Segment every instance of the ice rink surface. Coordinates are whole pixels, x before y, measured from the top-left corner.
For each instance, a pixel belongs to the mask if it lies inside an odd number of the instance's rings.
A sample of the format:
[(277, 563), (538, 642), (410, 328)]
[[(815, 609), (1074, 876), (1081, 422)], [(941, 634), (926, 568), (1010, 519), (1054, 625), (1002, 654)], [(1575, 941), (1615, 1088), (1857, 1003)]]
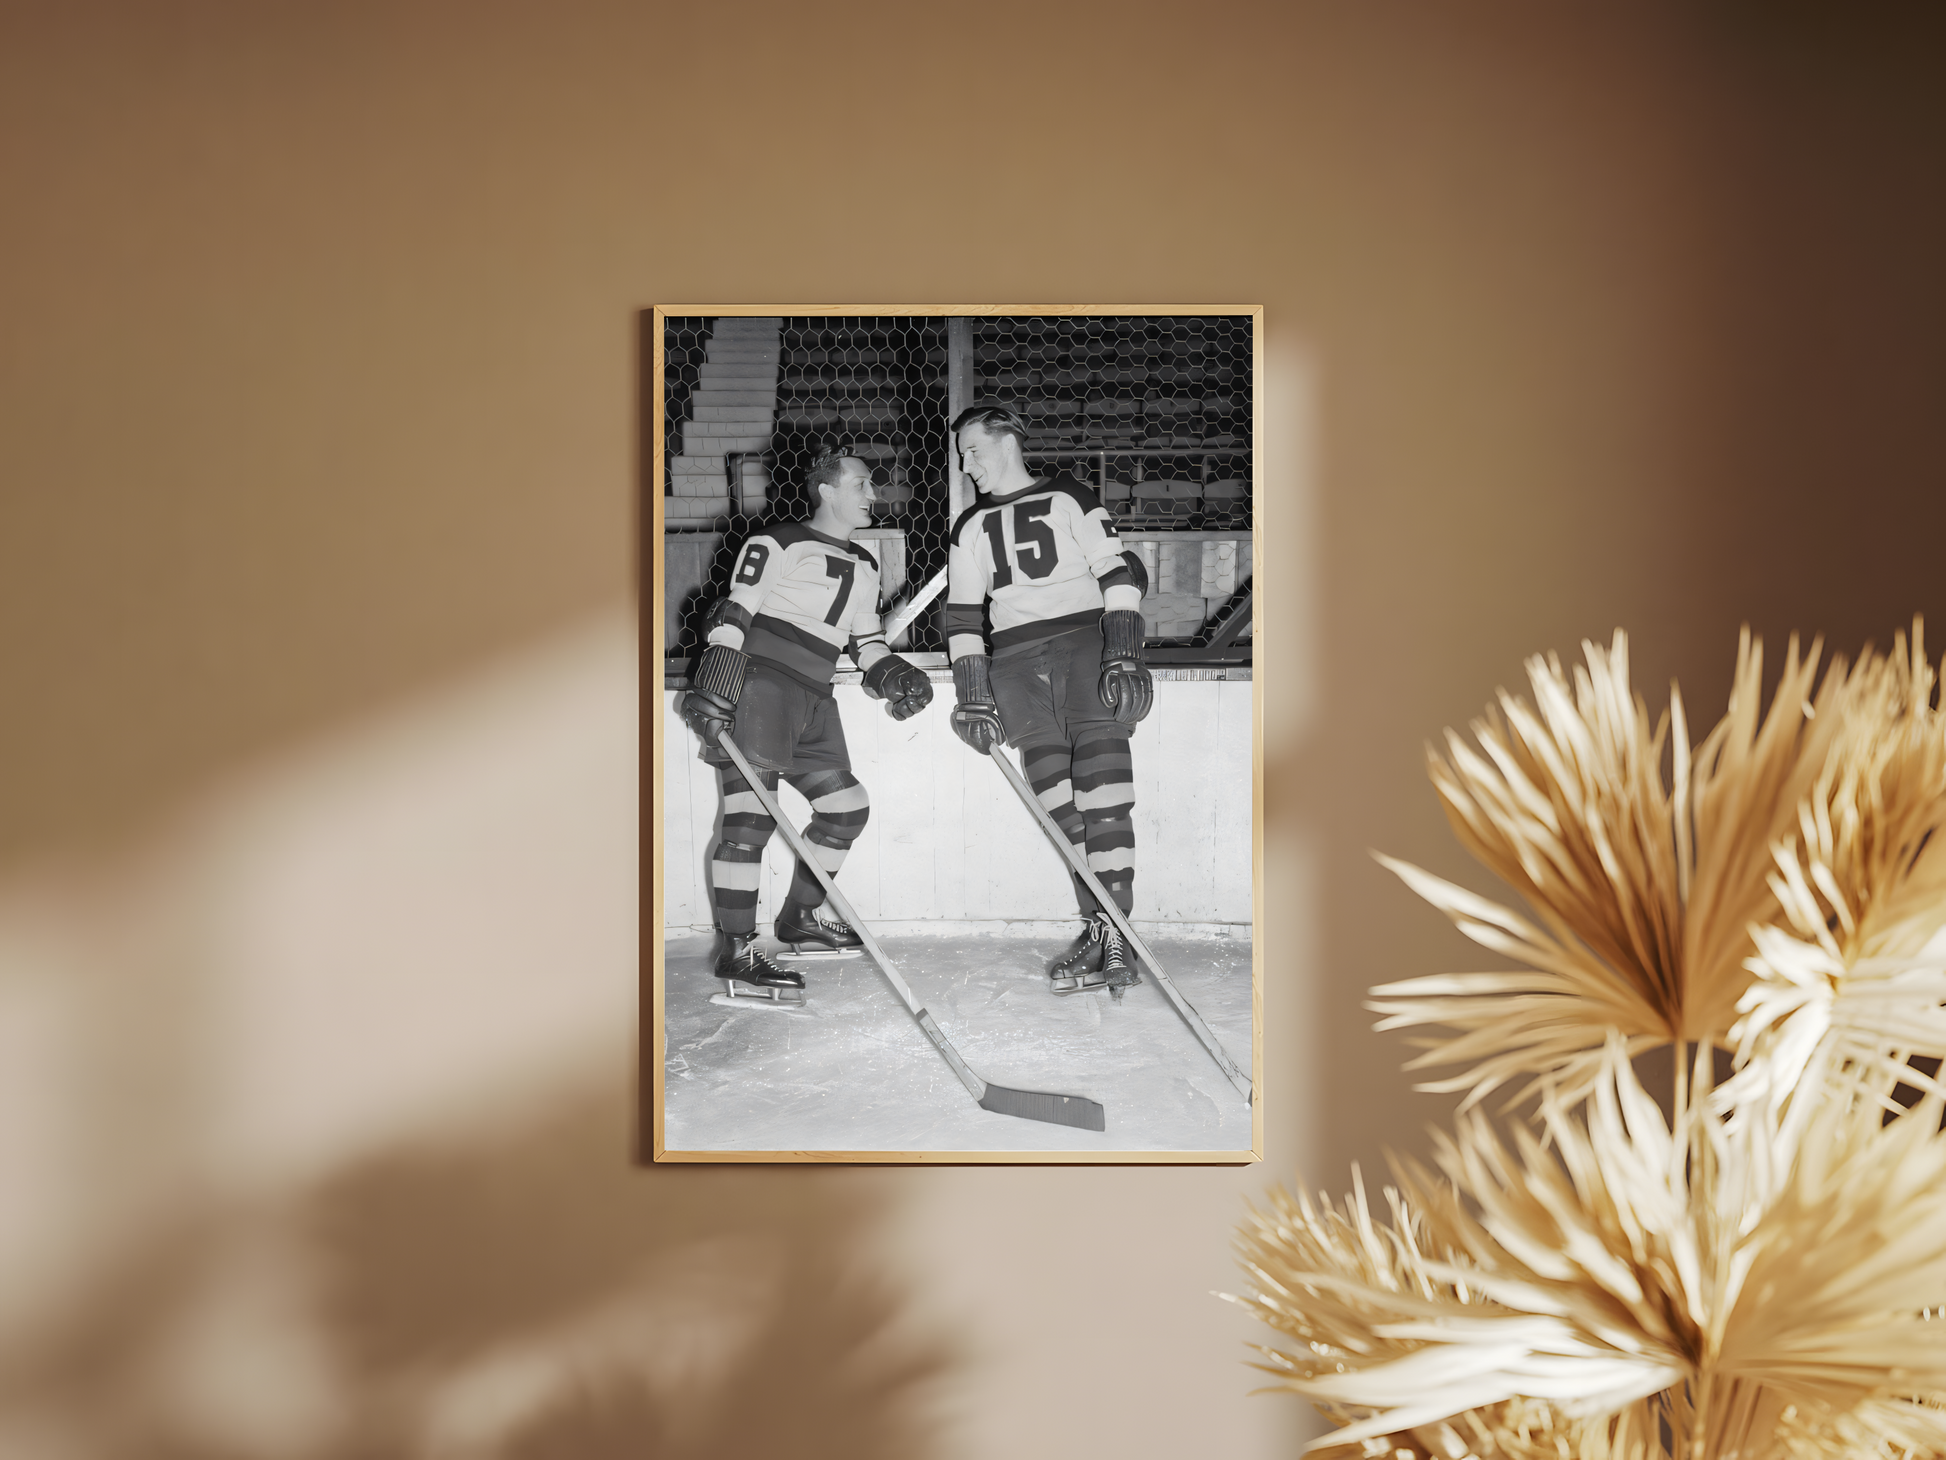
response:
[[(1097, 1133), (988, 1113), (975, 1103), (869, 958), (790, 962), (806, 979), (806, 1013), (728, 1008), (708, 1002), (722, 987), (708, 972), (706, 934), (666, 941), (664, 1143), (670, 1151), (1247, 1151), (1251, 1144), (1251, 1110), (1149, 975), (1117, 1005), (1105, 991), (1057, 997), (1050, 992), (1044, 966), (1073, 936), (1067, 933), (936, 933), (879, 937), (884, 951), (973, 1070), (988, 1082), (1022, 1089), (1088, 1096), (1106, 1107), (1106, 1131)], [(1241, 1067), (1251, 1069), (1251, 944), (1247, 937), (1158, 932), (1136, 925), (1174, 983)]]

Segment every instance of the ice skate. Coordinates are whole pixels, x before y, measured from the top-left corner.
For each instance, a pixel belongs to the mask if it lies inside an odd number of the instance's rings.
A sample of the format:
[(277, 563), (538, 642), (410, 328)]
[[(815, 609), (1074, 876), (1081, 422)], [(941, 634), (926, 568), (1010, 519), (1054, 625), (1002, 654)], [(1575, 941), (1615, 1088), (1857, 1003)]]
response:
[(1105, 919), (1102, 934), (1103, 951), (1099, 971), (1103, 986), (1108, 988), (1115, 1003), (1122, 1001), (1127, 989), (1140, 983), (1141, 977), (1135, 958), (1119, 928)]
[(1085, 921), (1082, 931), (1072, 946), (1050, 964), (1048, 971), (1052, 990), (1057, 995), (1067, 995), (1107, 986), (1107, 976), (1102, 970), (1105, 920), (1096, 914)]
[(711, 1003), (728, 1007), (751, 1007), (796, 1012), (805, 1012), (804, 979), (793, 971), (776, 966), (757, 945), (754, 934), (734, 934), (719, 930), (712, 951), (712, 970), (723, 985), (723, 991), (710, 999)]
[(794, 900), (787, 900), (773, 926), (774, 935), (779, 942), (788, 945), (790, 952), (779, 952), (778, 957), (805, 960), (859, 957), (863, 944), (856, 931), (841, 920), (820, 918), (820, 908), (803, 906)]

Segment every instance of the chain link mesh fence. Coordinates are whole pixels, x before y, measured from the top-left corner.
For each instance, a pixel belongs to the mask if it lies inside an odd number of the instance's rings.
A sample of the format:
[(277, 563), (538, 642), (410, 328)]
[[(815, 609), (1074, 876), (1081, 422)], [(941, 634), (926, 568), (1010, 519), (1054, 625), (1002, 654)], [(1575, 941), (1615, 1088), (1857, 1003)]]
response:
[[(786, 317), (725, 316), (664, 319), (664, 538), (662, 544), (666, 671), (680, 675), (702, 642), (702, 615), (725, 592), (737, 549), (761, 522), (810, 516), (802, 479), (818, 455), (837, 448), (870, 462), (880, 498), (872, 526), (856, 536), (878, 559), (888, 606), (944, 570), (953, 511), (949, 424), (953, 406), (995, 400), (1019, 409), (1031, 424), (1029, 463), (1038, 472), (1064, 471), (1094, 486), (1149, 569), (1151, 589), (1143, 605), (1152, 643), (1195, 655), (1198, 644), (1246, 642), (1251, 520), (1252, 320), (1247, 316), (1177, 317)], [(894, 640), (908, 654), (943, 653), (936, 602)], [(949, 385), (957, 368), (962, 401)]]

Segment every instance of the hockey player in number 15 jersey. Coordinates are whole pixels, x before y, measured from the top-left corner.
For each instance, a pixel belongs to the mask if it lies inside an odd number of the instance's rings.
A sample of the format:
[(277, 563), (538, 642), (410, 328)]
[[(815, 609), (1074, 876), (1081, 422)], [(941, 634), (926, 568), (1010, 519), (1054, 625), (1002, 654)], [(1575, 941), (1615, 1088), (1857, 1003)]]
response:
[[(826, 872), (835, 877), (869, 816), (869, 795), (853, 774), (831, 683), (841, 652), (851, 646), (868, 694), (883, 700), (891, 717), (902, 721), (924, 708), (933, 695), (926, 674), (888, 648), (879, 618), (879, 567), (870, 553), (850, 541), (853, 533), (868, 524), (874, 493), (869, 467), (855, 457), (833, 456), (814, 464), (806, 483), (819, 508), (809, 521), (773, 525), (751, 536), (738, 554), (727, 597), (717, 603), (682, 713), (704, 742), (704, 759), (720, 766), (724, 801), (723, 832), (712, 858), (711, 880), (717, 935), (712, 964), (732, 1001), (743, 1001), (745, 988), (773, 999), (803, 989), (802, 976), (774, 965), (754, 943), (763, 849), (776, 826), (718, 741), (725, 728), (772, 793), (781, 777), (806, 797), (813, 814), (804, 834)], [(800, 957), (855, 956), (862, 943), (854, 929), (817, 916), (826, 894), (814, 873), (800, 862), (772, 931)]]
[[(1134, 868), (1133, 781), (1129, 736), (1152, 702), (1151, 675), (1142, 663), (1144, 573), (1139, 559), (1124, 550), (1111, 517), (1092, 490), (1066, 477), (1037, 478), (1024, 466), (1025, 422), (1009, 408), (979, 404), (953, 422), (962, 467), (981, 493), (955, 524), (950, 545), (946, 628), (958, 702), (952, 725), (968, 745), (984, 754), (1002, 738), (1020, 749), (1024, 776), (1123, 913), (1131, 911)], [(1078, 939), (1049, 968), (1056, 994), (1107, 985), (1116, 996), (1139, 979), (1133, 956), (1084, 881), (1073, 879), (1084, 926)]]
[[(987, 652), (997, 659), (1058, 635), (1097, 628), (1105, 608), (1139, 611), (1141, 598), (1111, 518), (1092, 489), (1064, 476), (1039, 480), (1005, 497), (981, 496), (956, 523), (949, 559), (948, 624), (950, 658)], [(991, 601), (991, 642), (983, 642), (979, 622), (982, 599)]]

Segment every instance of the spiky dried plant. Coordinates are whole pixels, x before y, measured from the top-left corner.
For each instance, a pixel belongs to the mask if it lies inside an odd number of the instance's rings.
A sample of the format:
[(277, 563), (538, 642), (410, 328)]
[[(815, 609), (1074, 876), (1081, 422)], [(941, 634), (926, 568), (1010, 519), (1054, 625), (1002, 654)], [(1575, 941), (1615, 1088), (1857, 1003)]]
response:
[[(1241, 1248), (1254, 1290), (1239, 1301), (1303, 1347), (1263, 1350), (1265, 1368), (1339, 1424), (1311, 1448), (1412, 1460), (1619, 1460), (1946, 1455), (1946, 1093), (1910, 1061), (1946, 1053), (1946, 730), (1917, 622), (1910, 642), (1825, 671), (1793, 642), (1767, 715), (1760, 712), (1761, 650), (1745, 632), (1728, 714), (1692, 751), (1679, 696), (1655, 727), (1630, 689), (1624, 636), (1568, 676), (1556, 659), (1529, 661), (1538, 710), (1505, 692), (1470, 746), (1452, 734), (1431, 775), (1462, 842), (1527, 901), (1533, 920), (1400, 862), (1386, 863), (1476, 941), (1528, 967), (1409, 980), (1372, 990), (1383, 1028), (1438, 1024), (1450, 1031), (1408, 1067), (1466, 1066), (1428, 1088), (1466, 1092), (1455, 1133), (1438, 1137), (1437, 1172), (1399, 1160), (1378, 1221), (1359, 1180), (1345, 1204), (1280, 1194), (1245, 1226)], [(1641, 1083), (1631, 1057), (1661, 1043), (1676, 1046), (1669, 1119)], [(1513, 1080), (1539, 1108), (1503, 1135), (1479, 1102)], [(1712, 1089), (1714, 1050), (1730, 1051), (1734, 1075)]]

